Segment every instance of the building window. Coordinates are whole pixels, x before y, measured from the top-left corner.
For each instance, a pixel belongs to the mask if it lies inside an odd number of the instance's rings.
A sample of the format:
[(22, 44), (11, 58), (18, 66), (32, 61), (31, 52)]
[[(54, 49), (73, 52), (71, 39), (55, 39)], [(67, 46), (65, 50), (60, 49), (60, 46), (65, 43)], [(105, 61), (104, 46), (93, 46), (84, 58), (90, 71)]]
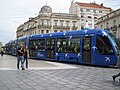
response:
[(38, 33), (40, 34), (40, 29)]
[(97, 19), (97, 17), (94, 17), (94, 19)]
[(99, 13), (102, 13), (102, 11), (99, 11)]
[(58, 20), (54, 20), (55, 27), (56, 25), (57, 27)]
[(85, 26), (81, 25), (81, 29), (84, 29), (84, 27)]
[(76, 26), (76, 21), (73, 21), (73, 26)]
[(57, 30), (54, 30), (54, 32), (57, 32)]
[(82, 16), (81, 14), (81, 18), (84, 18), (83, 14)]
[(36, 35), (36, 30), (35, 33)]
[(49, 33), (49, 30), (46, 30), (46, 33)]
[(69, 21), (66, 21), (66, 27), (69, 27)]
[(50, 20), (47, 20), (47, 24), (49, 27), (50, 23)]
[(87, 12), (90, 12), (90, 9), (86, 9)]
[(65, 21), (61, 20), (60, 22), (60, 26), (63, 27), (63, 22)]
[(80, 11), (83, 12), (83, 9), (81, 7)]
[(90, 16), (88, 16), (88, 18), (93, 18)]
[(94, 13), (96, 13), (96, 10), (93, 10)]
[(116, 20), (113, 20), (113, 26), (117, 25), (116, 24)]
[(106, 26), (106, 28), (110, 27), (108, 25), (109, 23), (107, 21)]
[(101, 30), (103, 27), (103, 25), (101, 25)]
[(44, 30), (41, 30), (41, 34), (44, 34)]
[(44, 25), (44, 20), (44, 19), (40, 21), (42, 21), (42, 25)]

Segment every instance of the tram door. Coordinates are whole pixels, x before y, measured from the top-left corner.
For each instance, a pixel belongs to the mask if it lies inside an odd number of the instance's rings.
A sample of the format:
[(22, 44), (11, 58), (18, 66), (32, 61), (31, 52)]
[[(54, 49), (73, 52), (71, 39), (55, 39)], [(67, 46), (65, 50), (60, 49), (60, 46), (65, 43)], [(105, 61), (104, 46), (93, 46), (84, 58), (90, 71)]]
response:
[(91, 43), (92, 37), (88, 36), (89, 37), (83, 37), (82, 40), (82, 62), (89, 63), (91, 62)]
[(47, 39), (46, 42), (46, 58), (54, 59), (55, 57), (55, 39)]
[(36, 40), (30, 40), (30, 57), (36, 57)]

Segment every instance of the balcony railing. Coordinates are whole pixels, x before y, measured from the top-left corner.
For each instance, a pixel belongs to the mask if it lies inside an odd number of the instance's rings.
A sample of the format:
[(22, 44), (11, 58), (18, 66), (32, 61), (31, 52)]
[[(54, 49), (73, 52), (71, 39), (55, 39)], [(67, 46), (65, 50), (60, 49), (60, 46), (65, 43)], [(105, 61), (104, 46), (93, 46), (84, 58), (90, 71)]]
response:
[(54, 25), (53, 28), (56, 29), (70, 29), (70, 26), (62, 26)]
[(113, 25), (115, 26), (111, 27), (112, 30), (117, 30), (117, 25)]
[(103, 29), (105, 30), (110, 30), (110, 28), (108, 27), (106, 28)]
[(75, 30), (79, 27), (74, 26), (72, 26), (72, 30)]
[(51, 28), (51, 25), (38, 25), (38, 28)]

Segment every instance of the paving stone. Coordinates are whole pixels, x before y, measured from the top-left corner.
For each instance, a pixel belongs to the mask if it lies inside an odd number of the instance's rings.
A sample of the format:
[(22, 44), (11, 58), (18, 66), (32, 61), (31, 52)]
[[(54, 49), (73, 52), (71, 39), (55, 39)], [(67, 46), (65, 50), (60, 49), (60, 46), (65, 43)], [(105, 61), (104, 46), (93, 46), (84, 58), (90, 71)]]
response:
[(38, 85), (36, 86), (31, 87), (34, 88), (36, 90), (45, 90), (47, 89), (42, 86)]
[(9, 88), (9, 90), (23, 90), (20, 88)]
[(0, 90), (8, 90), (8, 88), (6, 87), (0, 87)]
[(22, 89), (31, 89), (32, 87), (28, 85), (20, 85), (18, 86)]
[[(64, 87), (62, 88), (59, 89), (61, 90), (70, 90), (70, 88)], [(79, 88), (79, 90), (80, 90), (80, 89)]]
[[(80, 65), (70, 64), (65, 64), (67, 65), (74, 66), (78, 68), (60, 69), (52, 69), (46, 70), (48, 69), (32, 70), (16, 70), (18, 69), (13, 70), (0, 70), (0, 90), (120, 90), (120, 84), (116, 79), (116, 82), (115, 83), (112, 79), (112, 75), (115, 75), (113, 74), (118, 73), (118, 70), (113, 68), (105, 68), (89, 66)], [(8, 60), (12, 60), (13, 66), (15, 63), (15, 69), (16, 67), (16, 58), (11, 56), (6, 56), (4, 61), (10, 59)], [(43, 67), (47, 67), (47, 62), (41, 61), (40, 65)], [(34, 60), (35, 65), (32, 61), (32, 64), (30, 60), (29, 64), (30, 64), (34, 67), (36, 67), (36, 65), (39, 65), (35, 62), (39, 62), (36, 60)], [(48, 66), (50, 66), (57, 67), (49, 64)], [(1, 65), (0, 64), (0, 69), (1, 69)], [(9, 66), (10, 62), (8, 65)], [(1, 60), (0, 62), (2, 62)], [(53, 61), (52, 63), (54, 63)]]
[(6, 84), (6, 87), (11, 88), (15, 88), (19, 87), (15, 84), (13, 83), (11, 84)]
[(31, 82), (29, 82), (25, 83), (31, 86), (38, 85), (37, 83)]
[(38, 85), (45, 87), (50, 87), (52, 85), (47, 83), (46, 83), (42, 83)]
[(50, 87), (46, 87), (47, 90), (58, 90), (60, 89), (52, 86)]
[(53, 84), (51, 85), (57, 88), (62, 88), (66, 86), (59, 84), (55, 83), (57, 84)]

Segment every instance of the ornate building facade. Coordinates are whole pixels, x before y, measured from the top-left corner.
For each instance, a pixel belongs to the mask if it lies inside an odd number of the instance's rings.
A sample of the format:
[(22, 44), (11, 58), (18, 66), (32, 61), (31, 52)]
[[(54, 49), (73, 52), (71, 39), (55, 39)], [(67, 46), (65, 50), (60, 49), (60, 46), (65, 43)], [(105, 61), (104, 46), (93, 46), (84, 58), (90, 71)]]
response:
[(116, 36), (116, 38), (120, 40), (120, 9), (119, 9), (117, 10), (116, 10), (104, 16), (99, 18), (98, 21), (98, 23), (97, 24), (98, 28), (109, 30)]
[(87, 3), (77, 2), (72, 1), (69, 9), (69, 13), (72, 14), (77, 14), (80, 18), (80, 25), (81, 29), (84, 28), (86, 21), (88, 22), (90, 28), (96, 28), (97, 27), (96, 24), (98, 20), (99, 17), (100, 19), (100, 17), (105, 15), (111, 12), (112, 9), (107, 7), (103, 6), (103, 2), (101, 5), (94, 3), (96, 2), (91, 3)]
[(17, 34), (17, 38), (23, 36), (28, 36), (32, 34), (42, 34), (56, 32), (61, 32), (71, 30), (75, 30), (80, 29), (80, 18), (75, 14), (59, 13), (52, 13), (52, 8), (50, 6), (46, 5), (42, 7), (40, 11), (38, 16), (33, 18), (28, 18), (30, 19), (23, 24), (18, 27), (16, 32)]

